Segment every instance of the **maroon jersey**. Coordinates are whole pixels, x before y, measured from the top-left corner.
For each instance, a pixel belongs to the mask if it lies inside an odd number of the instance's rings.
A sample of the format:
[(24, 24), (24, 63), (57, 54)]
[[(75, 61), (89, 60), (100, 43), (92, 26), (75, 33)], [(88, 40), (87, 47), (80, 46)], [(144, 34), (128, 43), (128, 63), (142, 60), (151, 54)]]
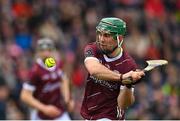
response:
[[(90, 120), (94, 120), (104, 118), (108, 118), (113, 120), (124, 119), (124, 113), (122, 114), (125, 111), (120, 111), (122, 113), (119, 116), (119, 110), (117, 110), (117, 98), (120, 91), (120, 86), (121, 86), (120, 82), (114, 82), (106, 80), (101, 80), (96, 78), (89, 74), (87, 78), (87, 83), (86, 85), (84, 97), (81, 109), (81, 114), (83, 118)], [(114, 58), (109, 58), (100, 51), (96, 44), (97, 43), (91, 43), (86, 46), (84, 51), (85, 57), (85, 62), (87, 58), (88, 59), (96, 59), (105, 66), (111, 70), (123, 74), (132, 70), (136, 70), (137, 66), (134, 60), (124, 51), (121, 54)]]
[(54, 68), (48, 69), (46, 67), (41, 59), (37, 59), (37, 63), (34, 64), (31, 70), (29, 79), (30, 81), (26, 83), (25, 84), (24, 88), (29, 89), (35, 92), (33, 92), (34, 97), (44, 104), (50, 104), (56, 106), (62, 112), (59, 116), (52, 118), (49, 117), (45, 115), (41, 112), (38, 112), (38, 116), (42, 119), (53, 119), (58, 117), (64, 112), (63, 101), (62, 96), (60, 90), (61, 83), (61, 79), (63, 74), (62, 70), (60, 69), (61, 67), (61, 63), (57, 63), (57, 64)]

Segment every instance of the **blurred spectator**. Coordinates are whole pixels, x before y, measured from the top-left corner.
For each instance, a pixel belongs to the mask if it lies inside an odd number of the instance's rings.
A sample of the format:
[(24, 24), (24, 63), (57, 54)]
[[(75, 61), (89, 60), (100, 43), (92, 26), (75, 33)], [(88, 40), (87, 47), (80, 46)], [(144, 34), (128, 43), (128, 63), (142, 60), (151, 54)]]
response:
[(134, 26), (131, 28), (131, 32), (129, 33), (131, 33), (127, 38), (126, 37), (124, 41), (126, 49), (134, 56), (137, 58), (141, 59), (145, 58), (145, 56), (148, 50), (147, 50), (150, 44), (149, 45), (150, 41), (149, 43), (149, 38), (146, 37), (148, 36), (141, 34), (141, 33), (138, 29), (138, 28)]
[(26, 21), (23, 19), (17, 19), (19, 20), (15, 21), (15, 25), (16, 29), (15, 38), (16, 44), (20, 46), (24, 51), (27, 51), (31, 49), (32, 41), (32, 37), (30, 33), (29, 34), (29, 29), (26, 27), (28, 27), (27, 25), (27, 21)]
[(9, 91), (6, 84), (5, 80), (0, 74), (0, 119), (3, 120), (7, 119), (7, 110), (6, 112), (7, 104), (7, 100), (9, 95)]
[(12, 11), (14, 16), (18, 18), (22, 17), (29, 18), (32, 14), (32, 6), (29, 4), (28, 3), (26, 0), (15, 0), (15, 2), (12, 7)]
[(165, 16), (165, 7), (162, 0), (145, 0), (145, 7), (144, 5), (145, 9), (145, 12), (149, 19), (157, 18), (160, 19)]

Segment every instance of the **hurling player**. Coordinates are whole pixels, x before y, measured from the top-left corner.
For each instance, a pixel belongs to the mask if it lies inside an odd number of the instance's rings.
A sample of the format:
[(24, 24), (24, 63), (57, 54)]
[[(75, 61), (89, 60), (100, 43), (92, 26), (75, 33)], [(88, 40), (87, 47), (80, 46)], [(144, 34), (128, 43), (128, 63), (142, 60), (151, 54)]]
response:
[[(125, 109), (133, 103), (135, 99), (134, 98), (133, 88), (132, 84), (137, 83), (140, 78), (145, 75), (143, 71), (134, 71), (138, 68), (135, 62), (127, 52), (123, 50), (122, 46), (123, 40), (123, 35), (125, 35), (126, 29), (126, 24), (122, 19), (116, 18), (111, 17), (109, 18), (104, 18), (101, 20), (96, 28), (96, 42), (88, 44), (85, 48), (84, 51), (85, 58), (84, 63), (86, 68), (89, 73), (87, 80), (87, 84), (86, 84), (84, 97), (81, 109), (81, 114), (84, 119), (89, 120), (115, 120), (124, 119)], [(125, 85), (122, 83), (122, 79), (125, 79), (129, 77), (132, 79), (129, 85)]]
[(34, 109), (31, 113), (31, 119), (34, 120), (39, 120), (43, 119), (48, 120), (54, 120), (52, 119), (59, 120), (70, 120), (69, 114), (67, 112), (65, 108), (65, 103), (70, 104), (70, 106), (73, 106), (72, 100), (70, 100), (70, 96), (69, 81), (61, 69), (62, 63), (60, 62), (55, 62), (57, 63), (55, 67), (50, 68), (50, 69), (45, 66), (44, 61), (47, 57), (52, 57), (55, 48), (54, 44), (52, 40), (47, 38), (43, 38), (39, 40), (38, 39), (37, 48), (37, 56), (36, 61), (32, 67), (29, 77), (29, 81), (23, 84), (23, 88), (21, 94), (21, 99), (23, 102), (27, 104)]

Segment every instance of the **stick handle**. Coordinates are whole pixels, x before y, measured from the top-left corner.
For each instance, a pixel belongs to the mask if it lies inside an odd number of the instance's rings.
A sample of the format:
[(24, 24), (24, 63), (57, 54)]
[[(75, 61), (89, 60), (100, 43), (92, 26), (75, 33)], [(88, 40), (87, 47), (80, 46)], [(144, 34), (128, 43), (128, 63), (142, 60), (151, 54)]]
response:
[(122, 84), (127, 85), (128, 84), (132, 84), (133, 80), (131, 77), (129, 77), (127, 78), (122, 80)]

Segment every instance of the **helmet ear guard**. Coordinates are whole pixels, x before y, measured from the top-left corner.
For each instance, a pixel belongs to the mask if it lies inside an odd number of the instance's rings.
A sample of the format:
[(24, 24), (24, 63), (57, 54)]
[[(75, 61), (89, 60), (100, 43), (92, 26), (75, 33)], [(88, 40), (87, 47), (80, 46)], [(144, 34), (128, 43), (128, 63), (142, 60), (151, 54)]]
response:
[(123, 42), (123, 38), (120, 42), (119, 37), (118, 35), (116, 36), (117, 38), (118, 47), (122, 47), (121, 46)]

